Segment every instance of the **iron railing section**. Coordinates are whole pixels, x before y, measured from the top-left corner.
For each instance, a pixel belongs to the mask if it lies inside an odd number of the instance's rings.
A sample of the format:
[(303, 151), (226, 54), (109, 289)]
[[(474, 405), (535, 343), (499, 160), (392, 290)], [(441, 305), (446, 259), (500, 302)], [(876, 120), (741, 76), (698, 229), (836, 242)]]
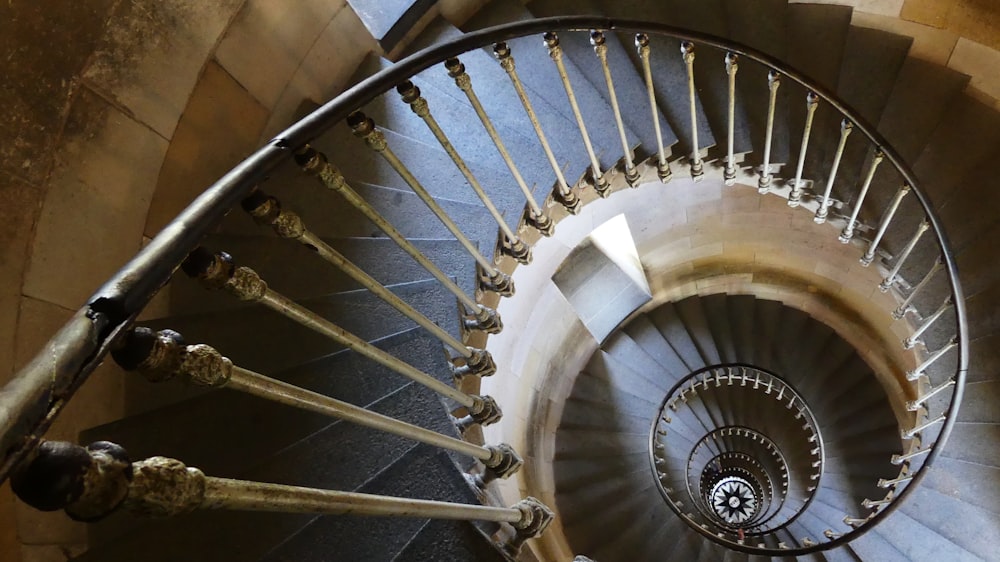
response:
[[(703, 526), (703, 522), (695, 519), (691, 511), (680, 509), (660, 480), (657, 452), (664, 449), (663, 436), (659, 431), (662, 425), (671, 425), (666, 420), (674, 417), (679, 409), (674, 406), (678, 401), (687, 403), (689, 394), (695, 396), (702, 392), (709, 392), (716, 387), (737, 384), (775, 397), (778, 402), (786, 403), (789, 408), (801, 406), (794, 415), (796, 419), (804, 418), (812, 436), (808, 442), (815, 444), (809, 454), (818, 460), (808, 469), (817, 470), (820, 478), (825, 464), (825, 448), (819, 432), (819, 426), (807, 404), (788, 382), (768, 370), (741, 362), (708, 366), (693, 372), (679, 381), (665, 394), (656, 417), (651, 423), (648, 442), (648, 454), (652, 471), (656, 475), (657, 489), (678, 516), (686, 520), (690, 526), (715, 541), (737, 550), (744, 546), (734, 530), (723, 527), (708, 529)], [(747, 536), (762, 537), (766, 535), (774, 535), (787, 528), (809, 507), (820, 481), (810, 476), (809, 487), (803, 491), (804, 501), (787, 520), (766, 529), (751, 532), (752, 527), (745, 529)], [(718, 430), (741, 427), (711, 421), (716, 427), (704, 427), (705, 436), (687, 436), (692, 443), (692, 457), (702, 441)], [(690, 500), (703, 512), (698, 502), (698, 496), (691, 488), (687, 465), (684, 479)], [(780, 458), (779, 464), (787, 469), (791, 468), (781, 448), (771, 443)], [(753, 428), (746, 428), (749, 432), (762, 436), (770, 442), (770, 438)], [(778, 515), (777, 511), (765, 520), (754, 523), (758, 527)], [(761, 547), (747, 547), (746, 552), (762, 552)], [(787, 556), (794, 549), (782, 549), (781, 554)], [(786, 500), (785, 496), (791, 491), (786, 489), (781, 500), (783, 505)], [(748, 376), (747, 371), (752, 371), (755, 376)], [(715, 521), (706, 516), (714, 525), (718, 525)], [(790, 483), (787, 473), (784, 480)], [(734, 538), (728, 539), (726, 533)]]
[(851, 541), (891, 513), (921, 480), (940, 452), (955, 424), (964, 388), (969, 359), (966, 307), (953, 254), (941, 223), (915, 173), (875, 127), (826, 88), (812, 82), (805, 74), (759, 51), (719, 37), (663, 24), (590, 16), (569, 16), (522, 21), (477, 31), (421, 51), (355, 85), (275, 137), (209, 187), (88, 299), (86, 304), (0, 392), (0, 478), (6, 478), (12, 467), (39, 443), (42, 435), (83, 381), (92, 373), (151, 299), (167, 283), (190, 251), (259, 183), (280, 164), (356, 110), (420, 72), (468, 51), (518, 37), (554, 32), (602, 30), (620, 32), (667, 35), (683, 43), (719, 49), (760, 63), (790, 80), (798, 83), (854, 124), (854, 128), (880, 150), (913, 191), (936, 238), (952, 295), (957, 357), (953, 391), (945, 415), (934, 419), (943, 425), (927, 456), (892, 503), (872, 514), (860, 528), (822, 543), (791, 550), (763, 549), (728, 543), (729, 547), (742, 552), (784, 555), (831, 549)]

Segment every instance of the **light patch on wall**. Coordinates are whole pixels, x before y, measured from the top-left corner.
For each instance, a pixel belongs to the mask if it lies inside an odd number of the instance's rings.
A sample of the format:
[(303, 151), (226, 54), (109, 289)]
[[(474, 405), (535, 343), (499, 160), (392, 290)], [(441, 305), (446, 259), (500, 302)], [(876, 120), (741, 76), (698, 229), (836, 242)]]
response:
[(610, 335), (620, 323), (634, 311), (651, 299), (651, 294), (630, 229), (624, 215), (618, 215), (595, 229), (570, 252), (551, 279), (563, 294), (585, 326), (598, 341), (602, 341)]

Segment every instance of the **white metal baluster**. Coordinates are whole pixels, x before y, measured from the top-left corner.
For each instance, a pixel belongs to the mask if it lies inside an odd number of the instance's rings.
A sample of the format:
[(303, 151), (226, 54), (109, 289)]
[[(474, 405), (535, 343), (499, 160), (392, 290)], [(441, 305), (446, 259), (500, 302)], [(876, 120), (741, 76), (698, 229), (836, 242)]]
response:
[(815, 214), (814, 220), (817, 224), (821, 224), (825, 222), (828, 214), (828, 209), (830, 205), (830, 197), (846, 144), (847, 138), (853, 129), (853, 125), (847, 118), (843, 118), (841, 125), (841, 134), (829, 175), (826, 187), (818, 208)]
[(918, 411), (924, 404), (928, 400), (937, 394), (957, 383), (954, 379), (951, 379), (929, 390), (918, 398), (907, 402), (907, 409), (910, 411)]
[(322, 259), (335, 266), (372, 293), (415, 322), (466, 359), (468, 365), (478, 365), (484, 374), (487, 370), (495, 373), (495, 365), (485, 350), (470, 348), (390, 291), (386, 287), (329, 245), (321, 238), (307, 228), (298, 214), (281, 209), (281, 201), (257, 188), (240, 204), (258, 224), (270, 225), (279, 236), (299, 242), (314, 252)]
[(644, 78), (649, 101), (653, 125), (657, 141), (657, 172), (661, 182), (667, 182), (671, 177), (671, 171), (667, 160), (661, 131), (658, 106), (656, 100), (651, 71), (649, 37), (640, 33), (635, 35), (635, 44), (642, 63)]
[(608, 91), (609, 99), (615, 119), (623, 151), (626, 181), (631, 186), (635, 188), (639, 175), (634, 163), (634, 153), (628, 142), (608, 61), (606, 40), (603, 33), (597, 30), (591, 30), (591, 43), (600, 62)]
[(903, 198), (908, 194), (911, 189), (909, 185), (904, 184), (896, 193), (887, 210), (881, 222), (875, 237), (869, 245), (868, 249), (860, 260), (861, 264), (866, 267), (870, 265), (874, 259), (875, 252)]
[(204, 286), (214, 289), (223, 289), (242, 301), (260, 303), (273, 311), (350, 349), (466, 407), (474, 407), (477, 402), (475, 398), (401, 360), (268, 287), (267, 283), (252, 269), (245, 267), (237, 267), (227, 253), (214, 254), (200, 247), (192, 252), (182, 266), (186, 274), (200, 281)]
[(915, 332), (903, 341), (904, 349), (910, 349), (914, 347), (919, 340), (920, 336), (938, 319), (952, 306), (952, 297), (948, 296), (936, 311), (932, 315), (925, 319)]
[(689, 100), (689, 105), (691, 121), (691, 140), (692, 144), (691, 163), (691, 174), (694, 179), (698, 180), (704, 175), (703, 164), (700, 153), (698, 138), (697, 107), (697, 98), (693, 65), (695, 58), (694, 44), (684, 40), (681, 44), (681, 52), (687, 71), (687, 76)]
[(852, 213), (839, 237), (840, 242), (846, 244), (853, 238), (856, 223), (860, 210), (869, 190), (872, 181), (877, 168), (884, 158), (884, 154), (882, 150), (877, 148), (874, 155), (861, 189), (855, 203)]
[(602, 198), (610, 195), (609, 189), (610, 185), (602, 172), (601, 167), (594, 150), (581, 111), (579, 107), (562, 58), (563, 54), (557, 34), (553, 32), (546, 32), (544, 36), (544, 43), (548, 49), (550, 57), (556, 66), (572, 111), (577, 122), (580, 133), (591, 163), (591, 172), (595, 190)]
[(494, 54), (501, 66), (508, 75), (526, 113), (556, 178), (555, 198), (572, 214), (580, 213), (580, 201), (568, 184), (541, 126), (540, 120), (535, 112), (525, 89), (516, 71), (515, 62), (507, 43), (501, 42), (494, 45)]
[[(943, 422), (946, 418), (945, 414), (941, 414), (936, 418), (928, 421), (909, 430), (905, 430), (901, 431), (901, 437), (904, 439), (911, 439), (924, 430), (934, 425), (935, 424)], [(896, 481), (885, 481), (888, 482), (906, 481), (911, 477), (904, 477), (901, 479), (896, 479)], [(883, 480), (879, 480), (879, 485), (882, 487), (887, 487), (882, 485)]]
[(773, 69), (768, 72), (769, 101), (766, 125), (763, 161), (761, 171), (761, 175), (758, 182), (758, 190), (761, 194), (769, 191), (772, 179), (770, 167), (770, 160), (772, 145), (774, 119), (776, 109), (777, 93), (780, 86), (780, 74)]
[(902, 455), (898, 454), (892, 455), (890, 462), (895, 465), (900, 465), (914, 458), (928, 453), (931, 451), (931, 447), (927, 447), (925, 448), (916, 450), (910, 453)]
[(796, 207), (800, 204), (802, 189), (802, 178), (813, 121), (818, 104), (818, 96), (812, 92), (808, 92), (806, 98), (806, 118), (800, 148), (795, 177), (792, 183), (792, 189), (789, 196), (788, 205), (792, 207)]
[(924, 221), (918, 227), (914, 235), (900, 253), (893, 267), (886, 277), (884, 278), (879, 287), (882, 292), (886, 292), (890, 289), (903, 265), (919, 241), (924, 232), (928, 229), (930, 225), (928, 221)]
[(936, 273), (943, 267), (943, 259), (939, 256), (931, 268), (905, 299), (893, 313), (893, 317), (898, 320), (903, 318), (916, 296), (921, 292), (923, 288), (927, 286)]
[[(499, 333), (502, 328), (502, 323), (497, 312), (478, 303), (461, 289), (454, 280), (432, 262), (411, 242), (379, 213), (363, 198), (349, 186), (341, 172), (330, 162), (324, 154), (307, 145), (295, 153), (296, 161), (306, 173), (316, 176), (325, 187), (339, 194), (382, 231), (461, 302), (468, 311), (474, 315), (474, 319), (466, 319), (466, 328), (483, 330), (492, 333)], [(495, 283), (503, 280), (498, 277), (495, 281), (491, 280), (494, 288), (500, 288)], [(513, 292), (512, 284), (508, 289)]]
[(736, 176), (736, 167), (734, 149), (735, 123), (735, 117), (736, 77), (738, 70), (738, 55), (728, 51), (725, 57), (725, 65), (728, 78), (727, 135), (727, 157), (724, 172), (724, 178), (726, 185), (734, 185)]
[(466, 179), (487, 210), (497, 223), (505, 239), (501, 245), (507, 254), (517, 259), (520, 263), (527, 264), (531, 261), (531, 250), (510, 227), (465, 162), (454, 147), (431, 113), (428, 102), (421, 95), (420, 89), (408, 80), (397, 86), (397, 91), (415, 114), (422, 119), (432, 133)]
[(919, 377), (923, 375), (927, 368), (929, 367), (947, 352), (958, 345), (957, 339), (953, 338), (946, 344), (932, 354), (919, 365), (915, 368), (907, 373), (907, 380), (911, 381), (916, 381)]
[(465, 71), (465, 66), (455, 57), (444, 62), (449, 74), (455, 81), (456, 86), (466, 94), (466, 96), (480, 120), (501, 157), (524, 196), (529, 210), (528, 222), (545, 235), (550, 235), (554, 228), (554, 222), (543, 211), (523, 178), (489, 117), (486, 113), (473, 88), (471, 78)]

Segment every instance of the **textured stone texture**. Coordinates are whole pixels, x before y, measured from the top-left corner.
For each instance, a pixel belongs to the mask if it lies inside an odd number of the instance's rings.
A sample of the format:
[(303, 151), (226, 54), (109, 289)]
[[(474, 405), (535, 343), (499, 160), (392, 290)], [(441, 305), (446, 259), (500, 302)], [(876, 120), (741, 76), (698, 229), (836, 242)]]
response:
[(261, 128), (267, 117), (267, 111), (217, 63), (210, 62), (192, 94), (165, 156), (149, 209), (144, 232), (148, 236), (154, 236), (175, 216), (206, 188), (256, 148)]
[(942, 65), (946, 65), (958, 39), (958, 35), (951, 31), (888, 16), (884, 16), (855, 10), (852, 17), (852, 25), (874, 28), (912, 37), (914, 41), (908, 55)]
[[(64, 138), (59, 150), (33, 243), (31, 262), (24, 281), (24, 294), (72, 309), (78, 308), (97, 287), (139, 249), (144, 215), (167, 144), (162, 137), (129, 117), (89, 90), (82, 90), (75, 102), (66, 124)], [(73, 271), (74, 282), (66, 283), (67, 271)]]
[(975, 42), (964, 37), (959, 39), (948, 62), (948, 67), (972, 76), (970, 86), (988, 96), (990, 103), (995, 106), (1000, 98), (1000, 74), (997, 73), (997, 69), (1000, 65), (1000, 51), (985, 44)]
[(1000, 35), (995, 31), (1000, 23), (1000, 6), (993, 2), (981, 0), (955, 0), (944, 2), (937, 0), (906, 0), (898, 16), (903, 19), (950, 30), (959, 35), (988, 45), (994, 48), (1000, 48)]
[(13, 0), (6, 3), (0, 25), (0, 73), (4, 78), (0, 88), (0, 107), (5, 108), (0, 117), (0, 169), (14, 172), (34, 182), (40, 182), (48, 172), (54, 147), (67, 114), (71, 97), (79, 85), (78, 76), (103, 33), (104, 24), (115, 0), (98, 0), (68, 4), (60, 1)]
[(148, 125), (166, 138), (170, 138), (198, 80), (205, 61), (242, 2), (238, 0), (222, 0), (209, 3), (187, 0), (165, 3), (152, 0), (119, 2), (111, 17), (101, 45), (95, 53), (83, 75), (86, 82), (129, 110), (136, 119)]
[[(291, 5), (277, 0), (251, 0), (246, 3), (233, 23), (229, 27), (216, 52), (216, 57), (221, 65), (235, 78), (266, 108), (273, 108), (287, 84), (334, 15), (344, 6), (344, 0), (312, 0)], [(266, 61), (267, 71), (261, 72), (261, 61)]]
[(10, 175), (0, 172), (0, 207), (11, 211), (5, 220), (0, 221), (0, 382), (5, 382), (12, 373), (14, 358), (14, 339), (20, 301), (22, 279), (27, 263), (36, 219), (40, 209), (42, 193), (37, 189)]
[(279, 98), (265, 127), (263, 135), (269, 138), (293, 123), (299, 116), (299, 109), (305, 99), (319, 105), (327, 101), (347, 86), (347, 80), (367, 53), (376, 47), (374, 39), (367, 33), (356, 14), (348, 7), (341, 8), (323, 30), (304, 58)]

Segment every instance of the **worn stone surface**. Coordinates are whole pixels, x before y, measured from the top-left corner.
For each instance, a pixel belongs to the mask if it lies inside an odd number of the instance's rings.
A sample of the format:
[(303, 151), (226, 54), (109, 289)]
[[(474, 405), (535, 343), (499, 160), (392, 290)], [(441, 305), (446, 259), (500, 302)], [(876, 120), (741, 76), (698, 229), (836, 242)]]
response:
[[(38, 224), (24, 285), (24, 294), (72, 309), (79, 307), (92, 292), (139, 249), (141, 238), (143, 218), (167, 144), (162, 137), (122, 113), (99, 96), (88, 90), (81, 90), (71, 111)], [(73, 271), (73, 283), (66, 283), (66, 271)]]
[(22, 562), (20, 550), (20, 543), (17, 535), (15, 503), (16, 499), (10, 488), (9, 483), (0, 484), (0, 552), (5, 552), (5, 560), (12, 562)]
[(44, 179), (51, 160), (51, 150), (60, 132), (68, 110), (69, 101), (78, 84), (77, 77), (98, 42), (114, 0), (98, 0), (66, 4), (57, 0), (12, 0), (5, 3), (0, 22), (0, 76), (0, 107), (5, 108), (0, 115), (0, 169), (14, 172), (36, 183)]
[(332, 19), (316, 40), (282, 93), (264, 130), (264, 136), (269, 138), (293, 123), (302, 104), (306, 100), (319, 104), (328, 101), (347, 86), (347, 81), (366, 54), (376, 48), (375, 40), (365, 30), (358, 17), (350, 7), (344, 6)]
[(242, 0), (222, 0), (211, 2), (188, 0), (161, 2), (153, 0), (120, 1), (111, 17), (100, 47), (96, 51), (83, 76), (88, 83), (129, 110), (137, 120), (147, 124), (166, 138), (170, 138), (193, 90), (206, 60), (235, 13), (242, 4)]
[[(249, 0), (227, 31), (216, 52), (216, 57), (221, 65), (235, 78), (266, 108), (273, 108), (287, 84), (323, 30), (330, 22), (333, 17), (345, 4), (344, 0), (312, 0), (297, 3), (293, 6), (277, 0)], [(268, 72), (261, 72), (261, 61), (266, 61)], [(262, 41), (261, 37), (267, 37), (267, 41)]]
[(267, 111), (217, 63), (209, 62), (189, 101), (165, 156), (149, 209), (144, 232), (146, 236), (153, 237), (200, 193), (255, 149), (261, 128), (267, 117)]
[(14, 337), (21, 291), (22, 281), (36, 221), (41, 205), (41, 191), (10, 175), (0, 172), (0, 208), (4, 209), (4, 219), (0, 221), (0, 383), (5, 382), (12, 373), (14, 358)]
[(882, 15), (897, 17), (900, 12), (905, 0), (788, 0), (792, 3), (830, 4), (835, 5), (851, 6), (856, 10)]
[(971, 76), (970, 87), (990, 97), (990, 105), (995, 105), (1000, 96), (1000, 75), (997, 71), (1000, 66), (1000, 51), (983, 44), (964, 38), (959, 39), (948, 62), (948, 67)]
[(913, 43), (907, 55), (945, 66), (959, 36), (951, 31), (892, 17), (877, 15), (856, 10), (852, 15), (852, 25), (880, 29), (891, 32), (912, 37)]
[(952, 0), (947, 2), (939, 0), (906, 0), (898, 16), (903, 19), (950, 30), (959, 35), (995, 48), (1000, 48), (1000, 35), (996, 31), (1000, 23), (1000, 5), (990, 0)]

